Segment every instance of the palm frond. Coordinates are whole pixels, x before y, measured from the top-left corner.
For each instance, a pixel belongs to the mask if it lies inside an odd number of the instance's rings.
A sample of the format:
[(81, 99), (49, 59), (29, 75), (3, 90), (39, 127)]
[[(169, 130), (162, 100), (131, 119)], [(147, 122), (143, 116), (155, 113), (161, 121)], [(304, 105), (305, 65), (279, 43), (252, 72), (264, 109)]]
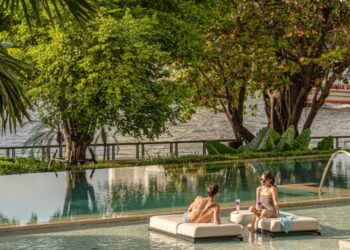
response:
[(0, 6), (2, 10), (10, 10), (11, 16), (20, 9), (22, 9), (28, 24), (31, 25), (31, 14), (32, 12), (37, 22), (41, 21), (40, 20), (40, 12), (45, 11), (52, 21), (54, 15), (61, 20), (62, 18), (62, 14), (70, 13), (79, 23), (83, 23), (90, 19), (92, 13), (94, 13), (95, 9), (89, 1), (85, 0), (1, 0)]
[(22, 125), (24, 118), (30, 120), (30, 116), (27, 110), (28, 107), (30, 107), (30, 103), (25, 95), (22, 87), (19, 81), (24, 78), (23, 72), (31, 68), (30, 65), (22, 61), (11, 56), (6, 52), (6, 48), (10, 47), (10, 43), (1, 43), (0, 46), (0, 112), (1, 126), (2, 132), (5, 132), (7, 127), (10, 132), (16, 131), (17, 122)]

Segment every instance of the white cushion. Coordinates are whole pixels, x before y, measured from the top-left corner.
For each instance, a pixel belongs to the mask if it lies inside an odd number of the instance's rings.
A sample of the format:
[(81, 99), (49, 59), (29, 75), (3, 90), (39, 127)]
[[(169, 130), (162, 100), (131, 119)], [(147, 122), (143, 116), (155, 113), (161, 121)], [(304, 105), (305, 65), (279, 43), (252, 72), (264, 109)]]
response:
[(178, 226), (177, 234), (193, 238), (219, 237), (232, 236), (240, 236), (242, 233), (242, 226), (236, 224), (228, 223), (218, 225), (213, 223), (188, 223), (186, 224), (182, 224)]
[(229, 223), (224, 223), (219, 225), (212, 223), (183, 223), (183, 214), (178, 215), (170, 215), (154, 216), (150, 218), (150, 228), (167, 233), (189, 237), (194, 239), (199, 238), (214, 237), (237, 236), (242, 236), (242, 226), (237, 224)]
[[(320, 227), (319, 223), (316, 219), (308, 217), (300, 216), (298, 216), (291, 214), (293, 216), (293, 220), (290, 232), (314, 231), (319, 231)], [(259, 229), (271, 232), (283, 232), (282, 227), (280, 220), (280, 218), (265, 218), (260, 220), (259, 219), (258, 226)]]
[(150, 228), (162, 231), (173, 234), (176, 234), (177, 232), (178, 224), (179, 226), (182, 222), (183, 224), (183, 215), (175, 214), (177, 215), (168, 215), (154, 216), (150, 218)]

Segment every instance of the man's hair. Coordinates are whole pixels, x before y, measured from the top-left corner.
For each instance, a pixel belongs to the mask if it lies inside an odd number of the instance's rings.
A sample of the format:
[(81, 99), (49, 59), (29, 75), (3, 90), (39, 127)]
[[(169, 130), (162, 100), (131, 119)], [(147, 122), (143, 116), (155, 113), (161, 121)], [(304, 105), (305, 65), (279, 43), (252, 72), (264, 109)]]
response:
[(209, 192), (207, 192), (210, 197), (212, 197), (216, 195), (219, 191), (219, 186), (216, 184), (212, 184), (214, 185), (210, 185), (207, 190)]

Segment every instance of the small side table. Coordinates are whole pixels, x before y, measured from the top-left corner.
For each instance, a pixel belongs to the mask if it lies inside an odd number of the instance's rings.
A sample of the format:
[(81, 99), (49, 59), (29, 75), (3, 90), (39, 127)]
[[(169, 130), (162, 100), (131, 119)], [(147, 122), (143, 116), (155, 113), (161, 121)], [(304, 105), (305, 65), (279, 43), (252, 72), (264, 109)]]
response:
[(249, 232), (248, 226), (251, 222), (252, 223), (254, 217), (254, 213), (251, 212), (247, 210), (241, 210), (238, 214), (237, 211), (235, 211), (231, 212), (230, 219), (230, 221), (236, 224), (239, 224), (243, 226), (243, 237), (248, 236)]

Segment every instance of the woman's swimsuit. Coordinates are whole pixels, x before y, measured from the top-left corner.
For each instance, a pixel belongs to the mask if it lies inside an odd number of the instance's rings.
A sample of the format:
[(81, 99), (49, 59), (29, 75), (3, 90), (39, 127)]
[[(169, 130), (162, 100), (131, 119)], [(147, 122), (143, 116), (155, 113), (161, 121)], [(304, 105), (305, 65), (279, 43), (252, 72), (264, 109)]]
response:
[(268, 194), (262, 194), (262, 191), (260, 194), (260, 198), (262, 202), (263, 208), (270, 211), (275, 211), (275, 206), (274, 208), (273, 200), (269, 192), (270, 188), (268, 190), (267, 188)]

